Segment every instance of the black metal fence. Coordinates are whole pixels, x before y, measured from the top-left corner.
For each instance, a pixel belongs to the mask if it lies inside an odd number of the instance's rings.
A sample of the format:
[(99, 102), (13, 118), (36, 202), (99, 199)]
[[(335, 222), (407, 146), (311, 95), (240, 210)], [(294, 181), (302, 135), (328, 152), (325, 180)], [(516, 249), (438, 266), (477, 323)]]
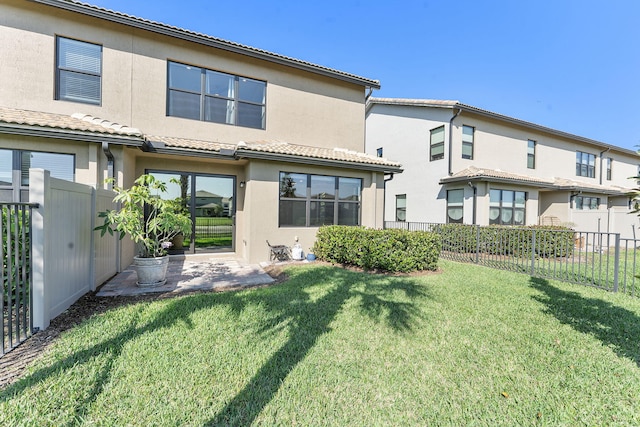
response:
[(31, 235), (31, 228), (32, 208), (38, 205), (23, 203), (1, 203), (0, 235), (1, 237), (0, 254), (3, 264), (0, 273), (0, 285), (2, 289), (2, 297), (0, 301), (0, 308), (3, 318), (3, 330), (0, 351), (0, 357), (17, 346), (28, 338), (32, 333), (33, 328), (32, 315), (32, 275), (31, 262), (32, 258)]
[(494, 268), (524, 273), (536, 277), (553, 279), (595, 287), (640, 297), (640, 244), (640, 240), (623, 239), (616, 233), (583, 232), (568, 230), (556, 230), (540, 228), (520, 228), (408, 222), (385, 222), (385, 228), (405, 229), (412, 231), (429, 231), (441, 234), (443, 245), (441, 257), (456, 261), (474, 263)]

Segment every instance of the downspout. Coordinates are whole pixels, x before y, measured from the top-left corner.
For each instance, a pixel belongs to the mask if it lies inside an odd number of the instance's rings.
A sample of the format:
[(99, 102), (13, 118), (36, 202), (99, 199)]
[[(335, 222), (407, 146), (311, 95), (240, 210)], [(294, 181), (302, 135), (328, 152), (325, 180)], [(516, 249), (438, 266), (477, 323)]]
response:
[(108, 185), (108, 189), (111, 190), (113, 189), (113, 182), (111, 181), (115, 175), (115, 168), (114, 157), (109, 148), (109, 143), (105, 142), (102, 142), (102, 149), (107, 159), (107, 172), (109, 181)]
[(600, 152), (599, 157), (600, 155), (600, 177), (599, 184), (602, 185), (603, 183), (603, 154), (608, 152), (611, 149), (609, 148), (606, 149)]
[(366, 103), (372, 94), (374, 89), (372, 88), (374, 87), (368, 87), (368, 92), (365, 96), (365, 105)]
[(460, 115), (462, 111), (463, 110), (459, 108), (457, 114), (453, 115), (449, 122), (449, 133), (448, 154), (448, 174), (449, 176), (453, 175), (452, 166), (452, 143), (453, 145), (452, 136), (452, 130), (453, 122), (458, 115)]
[(473, 190), (473, 197), (472, 218), (472, 225), (476, 225), (476, 220), (477, 200), (477, 186), (475, 185), (470, 181), (469, 180), (468, 184)]

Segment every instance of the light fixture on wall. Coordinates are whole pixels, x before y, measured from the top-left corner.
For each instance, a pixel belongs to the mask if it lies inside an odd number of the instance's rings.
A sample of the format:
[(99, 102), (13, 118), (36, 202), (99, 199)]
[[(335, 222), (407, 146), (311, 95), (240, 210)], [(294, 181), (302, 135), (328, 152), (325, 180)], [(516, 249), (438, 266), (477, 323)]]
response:
[(240, 181), (239, 186), (241, 187), (239, 188), (244, 188), (245, 186), (245, 181)]

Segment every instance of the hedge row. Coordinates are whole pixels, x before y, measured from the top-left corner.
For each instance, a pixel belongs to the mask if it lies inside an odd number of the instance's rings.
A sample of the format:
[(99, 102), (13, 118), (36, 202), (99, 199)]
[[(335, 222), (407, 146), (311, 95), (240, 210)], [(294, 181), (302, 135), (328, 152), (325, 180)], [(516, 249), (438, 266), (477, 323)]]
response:
[(354, 265), (366, 269), (377, 269), (393, 272), (407, 272), (419, 270), (436, 270), (441, 247), (441, 239), (437, 234), (428, 232), (412, 232), (394, 229), (379, 230), (345, 226), (323, 226), (318, 231), (313, 251), (319, 259), (334, 263)]
[(502, 226), (485, 226), (481, 227), (461, 224), (445, 224), (432, 226), (432, 231), (439, 234), (442, 239), (444, 250), (467, 253), (478, 250), (482, 253), (497, 255), (509, 255), (523, 257), (532, 255), (533, 237), (535, 230), (535, 255), (541, 257), (564, 257), (573, 255), (574, 243), (574, 233), (572, 229), (566, 227), (552, 226), (530, 226), (524, 227)]

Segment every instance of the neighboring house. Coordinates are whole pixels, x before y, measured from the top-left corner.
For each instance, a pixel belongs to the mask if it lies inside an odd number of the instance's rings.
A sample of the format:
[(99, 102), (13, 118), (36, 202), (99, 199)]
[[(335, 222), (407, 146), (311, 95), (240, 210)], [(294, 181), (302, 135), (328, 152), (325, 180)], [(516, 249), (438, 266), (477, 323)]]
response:
[[(195, 199), (201, 190), (220, 196), (225, 214), (233, 218), (233, 241), (228, 250), (252, 263), (268, 259), (267, 239), (274, 244), (292, 244), (298, 238), (306, 252), (314, 242), (317, 229), (322, 224), (343, 224), (382, 227), (384, 173), (400, 172), (400, 164), (364, 154), (365, 94), (380, 85), (377, 81), (221, 39), (70, 0), (4, 0), (0, 5), (0, 193), (2, 200), (27, 201), (29, 167), (49, 169), (52, 176), (104, 188), (104, 178), (114, 177), (118, 186), (129, 187), (139, 175), (150, 172), (167, 179), (176, 178), (181, 184), (170, 184), (170, 197), (183, 197), (195, 219)], [(127, 266), (135, 253), (132, 243), (123, 245), (121, 266)], [(197, 252), (198, 229), (194, 225), (191, 252)], [(282, 192), (286, 181), (290, 191)]]
[(638, 175), (639, 156), (633, 151), (495, 113), (453, 101), (413, 99), (370, 98), (367, 105), (366, 126), (367, 153), (395, 159), (403, 164), (404, 172), (386, 181), (385, 220), (442, 223), (530, 225), (537, 224), (570, 225), (580, 230), (617, 232), (632, 238), (639, 223), (636, 215), (630, 215), (628, 192), (637, 182), (628, 178)]

